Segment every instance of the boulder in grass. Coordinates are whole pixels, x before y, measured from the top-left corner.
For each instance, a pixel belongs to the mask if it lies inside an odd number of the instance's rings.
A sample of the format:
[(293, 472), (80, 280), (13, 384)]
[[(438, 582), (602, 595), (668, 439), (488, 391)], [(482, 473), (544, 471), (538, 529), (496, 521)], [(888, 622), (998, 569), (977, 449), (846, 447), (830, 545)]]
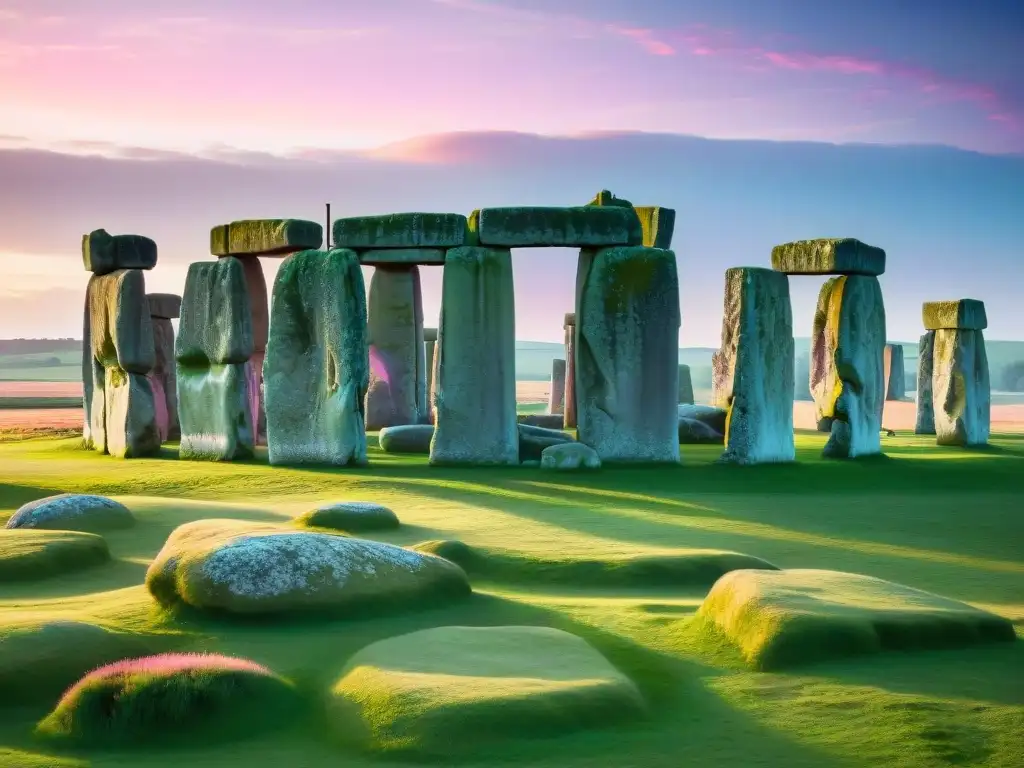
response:
[(0, 583), (41, 579), (76, 571), (110, 561), (110, 552), (104, 537), (95, 534), (74, 531), (19, 529), (0, 529)]
[(855, 275), (878, 276), (885, 272), (886, 253), (883, 249), (867, 245), (853, 238), (825, 238), (793, 242), (773, 247), (771, 257), (773, 269), (791, 275)]
[(701, 422), (720, 434), (724, 435), (727, 416), (727, 410), (719, 407), (700, 404), (691, 405), (681, 404), (677, 408), (678, 418), (687, 419)]
[(307, 249), (319, 249), (323, 243), (323, 227), (319, 223), (297, 219), (267, 219), (263, 220), (241, 220), (217, 226), (211, 229), (210, 254), (217, 256), (242, 255), (283, 255)]
[(429, 455), (430, 445), (434, 432), (434, 426), (429, 424), (413, 424), (387, 427), (380, 430), (378, 438), (380, 449), (386, 453)]
[(155, 242), (149, 238), (138, 235), (111, 235), (102, 229), (98, 229), (82, 237), (82, 253), (85, 270), (96, 275), (104, 275), (122, 269), (133, 269), (149, 270), (155, 267), (157, 260), (157, 247)]
[(166, 606), (183, 604), (200, 610), (252, 615), (310, 611), (349, 616), (368, 610), (421, 605), (464, 597), (471, 592), (465, 572), (450, 562), (389, 544), (341, 535), (229, 520), (199, 520), (176, 528), (148, 568), (146, 586), (157, 601)]
[(131, 527), (136, 521), (130, 510), (122, 504), (107, 497), (93, 495), (68, 493), (42, 498), (23, 505), (9, 518), (5, 527), (9, 529), (21, 528), (75, 531), (94, 533)]
[(493, 750), (501, 740), (521, 740), (524, 734), (555, 736), (586, 728), (597, 728), (643, 716), (646, 706), (638, 687), (582, 638), (553, 628), (514, 626), (482, 627), (446, 626), (394, 637), (370, 645), (353, 655), (328, 698), (328, 720), (340, 736), (375, 751), (450, 758), (454, 751), (469, 753), (476, 749)]
[(380, 504), (358, 501), (348, 501), (321, 505), (297, 517), (295, 522), (304, 527), (333, 529), (352, 533), (394, 529), (400, 527), (399, 518), (391, 509)]
[(166, 319), (176, 319), (180, 317), (181, 297), (175, 294), (163, 293), (149, 293), (146, 297), (151, 317)]
[(540, 464), (541, 469), (560, 471), (592, 470), (601, 468), (601, 459), (595, 450), (579, 442), (569, 442), (545, 447), (541, 453)]
[(713, 586), (696, 614), (717, 627), (740, 651), (749, 665), (757, 670), (774, 670), (816, 661), (891, 650), (905, 651), (955, 647), (1016, 639), (1012, 621), (964, 603), (907, 586), (864, 575), (832, 571), (799, 569), (775, 571), (759, 570), (737, 570), (724, 575)]
[(563, 431), (519, 423), (517, 426), (519, 434), (519, 455), (521, 461), (540, 461), (543, 451), (549, 447), (559, 445), (576, 442), (573, 438)]
[(36, 726), (37, 735), (56, 741), (111, 745), (155, 742), (191, 744), (198, 738), (234, 739), (284, 725), (297, 708), (298, 698), (293, 685), (267, 668), (249, 660), (215, 654), (163, 654), (119, 661), (99, 668), (84, 676), (63, 695), (52, 712)]
[(679, 424), (678, 431), (680, 444), (711, 444), (724, 445), (724, 435), (705, 422), (688, 418), (679, 418)]

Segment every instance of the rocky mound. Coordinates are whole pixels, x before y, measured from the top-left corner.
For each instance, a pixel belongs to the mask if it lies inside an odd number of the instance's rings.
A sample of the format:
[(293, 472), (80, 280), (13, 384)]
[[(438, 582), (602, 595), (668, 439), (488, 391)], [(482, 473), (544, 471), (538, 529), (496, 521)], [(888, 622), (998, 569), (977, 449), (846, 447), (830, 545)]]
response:
[(281, 722), (288, 712), (295, 710), (296, 698), (292, 685), (263, 666), (244, 659), (210, 654), (165, 654), (121, 661), (102, 667), (86, 675), (67, 691), (50, 714), (37, 725), (37, 734), (48, 738), (84, 742), (112, 743), (166, 741), (192, 744), (198, 736), (222, 738), (260, 732)]
[(421, 604), (467, 596), (471, 590), (465, 573), (456, 565), (441, 558), (383, 543), (328, 533), (305, 531), (234, 520), (200, 520), (177, 527), (146, 572), (146, 585), (152, 595), (163, 605), (183, 604), (196, 608), (242, 614), (274, 613), (312, 610), (347, 615), (366, 610), (378, 610), (399, 605)]
[(501, 627), (440, 627), (385, 640), (364, 648), (351, 659), (333, 689), (329, 715), (339, 736), (374, 750), (410, 752), (448, 757), (454, 752), (492, 745), (496, 740), (557, 735), (581, 728), (603, 726), (641, 715), (645, 704), (637, 687), (582, 638), (547, 627)]
[(382, 428), (379, 433), (378, 440), (380, 449), (386, 453), (429, 455), (430, 445), (434, 432), (433, 424), (412, 424), (410, 425), (400, 425)]
[(601, 465), (601, 460), (596, 451), (592, 448), (581, 443), (571, 442), (548, 446), (542, 450), (540, 460), (540, 468), (559, 471), (567, 471), (599, 469)]
[(14, 581), (40, 579), (81, 569), (109, 561), (110, 555), (106, 541), (99, 535), (80, 532), (21, 529), (0, 530), (0, 583)]
[(302, 527), (332, 529), (352, 533), (394, 529), (400, 525), (397, 515), (390, 508), (371, 502), (349, 501), (322, 505), (297, 517), (295, 522)]
[(890, 650), (909, 650), (964, 646), (977, 643), (1016, 639), (1011, 621), (957, 601), (895, 583), (863, 575), (831, 571), (798, 569), (777, 571), (741, 570), (724, 575), (711, 589), (696, 616), (711, 623), (740, 649), (745, 660), (755, 669), (772, 670), (825, 659)]
[(128, 508), (118, 502), (102, 496), (79, 494), (61, 494), (32, 501), (19, 508), (9, 519), (5, 527), (9, 529), (43, 529), (88, 532), (94, 533), (131, 527), (136, 521)]
[(517, 426), (519, 438), (519, 456), (521, 462), (530, 461), (540, 461), (544, 450), (552, 446), (565, 445), (577, 442), (564, 431), (519, 423)]

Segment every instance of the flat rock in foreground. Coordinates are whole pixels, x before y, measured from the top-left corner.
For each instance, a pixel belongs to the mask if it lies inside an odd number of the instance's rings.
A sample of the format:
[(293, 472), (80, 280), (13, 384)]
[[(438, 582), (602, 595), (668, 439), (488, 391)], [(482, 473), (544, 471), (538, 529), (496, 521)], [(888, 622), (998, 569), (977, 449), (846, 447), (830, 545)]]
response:
[(102, 496), (68, 493), (38, 499), (21, 506), (7, 521), (6, 528), (41, 529), (75, 531), (94, 533), (131, 527), (135, 522), (135, 518), (127, 507), (112, 499)]
[(885, 272), (886, 253), (883, 249), (867, 245), (853, 238), (824, 238), (798, 241), (776, 246), (772, 250), (771, 258), (773, 270), (793, 275), (857, 275), (878, 276)]
[(973, 299), (961, 299), (957, 300), (925, 302), (922, 307), (922, 318), (925, 329), (929, 331), (940, 330), (983, 330), (987, 328), (987, 315), (984, 302)]
[(465, 244), (467, 229), (467, 219), (464, 215), (451, 213), (411, 212), (372, 216), (354, 217), (337, 219), (333, 225), (334, 248), (369, 249), (419, 249), (423, 248), (442, 249), (457, 247)]
[(1015, 640), (1013, 624), (1009, 620), (961, 602), (869, 576), (834, 571), (797, 569), (776, 571), (740, 570), (726, 574), (714, 584), (696, 615), (712, 623), (739, 648), (749, 666), (759, 670), (774, 670), (816, 661), (891, 650), (905, 651), (967, 646), (978, 643)]
[(323, 227), (319, 223), (297, 219), (265, 219), (261, 220), (241, 220), (211, 228), (210, 253), (216, 256), (243, 255), (282, 255), (308, 249), (319, 249), (323, 243)]
[(594, 728), (641, 716), (647, 707), (637, 686), (583, 639), (553, 628), (513, 626), (483, 627), (448, 626), (420, 631), (374, 643), (353, 655), (330, 695), (328, 717), (339, 733), (355, 737), (362, 746), (386, 752), (407, 752), (448, 757), (454, 751), (494, 748), (495, 741), (523, 739), (523, 734), (558, 735), (584, 728)]
[(639, 245), (637, 213), (630, 207), (589, 205), (573, 207), (528, 207), (486, 208), (472, 213), (469, 222), (470, 230), (475, 233), (482, 245), (497, 247), (607, 247), (621, 245)]

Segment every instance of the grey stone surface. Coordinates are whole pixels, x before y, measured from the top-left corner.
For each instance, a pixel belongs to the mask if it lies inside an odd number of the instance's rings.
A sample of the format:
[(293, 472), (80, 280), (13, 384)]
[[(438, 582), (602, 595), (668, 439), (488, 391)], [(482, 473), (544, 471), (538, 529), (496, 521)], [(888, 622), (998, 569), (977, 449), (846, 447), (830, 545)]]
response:
[(771, 256), (773, 269), (792, 275), (858, 275), (877, 276), (884, 273), (886, 256), (883, 249), (867, 245), (853, 238), (827, 238), (792, 242), (774, 247)]
[(83, 447), (90, 450), (96, 448), (92, 431), (92, 422), (93, 418), (92, 409), (94, 394), (93, 387), (95, 362), (92, 351), (90, 307), (91, 301), (91, 285), (94, 278), (90, 278), (83, 304), (83, 337), (81, 375), (83, 387)]
[(552, 370), (550, 380), (550, 387), (548, 409), (548, 414), (564, 414), (565, 385), (566, 377), (566, 361), (562, 359), (556, 358), (552, 360)]
[(296, 518), (296, 523), (304, 527), (322, 528), (340, 530), (350, 533), (357, 533), (395, 529), (400, 527), (399, 517), (390, 508), (377, 503), (364, 501), (344, 501), (322, 504)]
[(249, 301), (253, 339), (253, 352), (249, 359), (247, 374), (250, 380), (248, 388), (251, 417), (254, 429), (254, 439), (257, 445), (266, 444), (266, 414), (263, 393), (264, 389), (263, 370), (269, 333), (269, 301), (265, 274), (259, 257), (254, 255), (241, 255), (235, 258), (242, 264)]
[(576, 359), (576, 317), (575, 313), (566, 313), (563, 324), (566, 367), (563, 401), (563, 427), (567, 429), (575, 429), (577, 425)]
[(421, 415), (421, 420), (430, 424), (434, 424), (434, 400), (435, 382), (434, 378), (436, 345), (438, 332), (437, 328), (424, 328), (425, 366), (424, 365), (426, 404), (425, 402), (426, 413)]
[(126, 269), (91, 278), (88, 286), (91, 347), (93, 356), (97, 362), (105, 367), (115, 366), (127, 372), (145, 374), (151, 371), (155, 363), (152, 324), (145, 293), (145, 280), (143, 271)]
[(678, 427), (678, 436), (680, 444), (714, 444), (723, 445), (725, 441), (724, 434), (716, 430), (703, 421), (689, 418), (679, 418)]
[(713, 406), (723, 410), (727, 410), (730, 390), (730, 371), (727, 359), (720, 349), (712, 354), (712, 394), (711, 401)]
[(951, 330), (955, 329), (970, 330), (984, 330), (987, 326), (987, 315), (985, 306), (983, 302), (975, 299), (961, 299), (948, 301), (924, 302), (922, 309), (922, 317), (925, 330)]
[(678, 406), (677, 411), (678, 418), (698, 421), (703, 423), (720, 435), (724, 435), (728, 413), (727, 409), (714, 406), (701, 404), (689, 405), (682, 404)]
[(671, 251), (637, 246), (581, 251), (577, 276), (576, 391), (579, 440), (595, 449), (603, 462), (616, 461), (662, 463), (679, 463), (679, 449), (677, 429), (678, 369), (678, 335), (680, 324), (679, 291), (675, 255)]
[(211, 228), (210, 253), (217, 256), (240, 255), (257, 255), (280, 256), (307, 249), (319, 249), (323, 243), (323, 227), (319, 223), (297, 219), (265, 219), (261, 220), (241, 220)]
[(933, 366), (934, 422), (937, 443), (941, 445), (980, 446), (988, 442), (990, 431), (991, 392), (989, 368), (982, 330), (952, 329), (935, 330)]
[(350, 248), (358, 250), (395, 249), (419, 249), (423, 248), (444, 249), (461, 246), (466, 242), (467, 228), (467, 218), (461, 214), (410, 212), (375, 216), (355, 217), (337, 219), (333, 225), (333, 239), (336, 248)]
[(254, 439), (248, 390), (250, 378), (246, 371), (247, 363), (214, 364), (203, 366), (191, 366), (178, 362), (178, 386), (179, 416), (181, 432), (179, 455), (181, 459), (225, 461), (250, 458), (254, 455)]
[(104, 275), (122, 269), (137, 269), (146, 270), (153, 269), (157, 262), (157, 247), (155, 242), (149, 238), (138, 235), (111, 235), (102, 229), (98, 229), (82, 237), (82, 253), (85, 270), (96, 275)]
[(370, 281), (368, 304), (368, 332), (370, 375), (365, 407), (366, 429), (375, 430), (388, 426), (420, 423), (427, 418), (425, 356), (422, 299), (418, 267), (412, 266), (376, 267)]
[(919, 346), (917, 382), (916, 415), (915, 434), (924, 435), (935, 435), (935, 425), (933, 397), (933, 382), (935, 331), (928, 331), (920, 337)]
[(360, 252), (361, 263), (368, 266), (393, 265), (423, 265), (444, 266), (446, 248), (383, 248), (366, 250)]
[(719, 395), (727, 404), (726, 449), (719, 461), (741, 465), (790, 462), (796, 460), (793, 428), (794, 386), (794, 346), (788, 276), (780, 272), (756, 267), (728, 268), (725, 278), (725, 305), (719, 363), (727, 371)]
[(367, 346), (366, 289), (356, 252), (338, 249), (328, 252), (313, 250), (296, 253), (283, 262), (274, 283), (272, 320), (264, 373), (265, 377), (269, 462), (275, 464), (361, 465), (368, 460), (362, 407), (369, 380)]
[(637, 225), (636, 212), (631, 208), (612, 206), (579, 206), (575, 207), (532, 207), (486, 208), (474, 211), (469, 220), (469, 227), (482, 245), (496, 247), (604, 247), (629, 244)]
[(544, 469), (558, 471), (591, 470), (599, 469), (602, 461), (596, 451), (588, 446), (578, 442), (570, 442), (549, 446), (541, 452), (540, 467)]
[(177, 390), (176, 367), (174, 355), (174, 330), (170, 319), (154, 316), (152, 322), (154, 336), (155, 364), (149, 375), (151, 386), (153, 390), (157, 424), (162, 442), (180, 437), (180, 429), (177, 410)]
[(182, 299), (181, 315), (175, 349), (177, 362), (194, 366), (207, 366), (211, 364), (246, 363), (254, 352), (254, 342), (251, 309), (244, 266), (241, 260), (233, 257), (225, 257), (216, 261), (192, 263), (189, 268)]
[(517, 416), (518, 423), (530, 426), (534, 426), (557, 430), (564, 430), (564, 414), (550, 414), (538, 413), (536, 414), (525, 414)]
[(694, 395), (690, 367), (687, 365), (679, 364), (678, 404), (694, 404)]
[(180, 317), (181, 297), (175, 294), (163, 293), (148, 293), (147, 299), (150, 315), (155, 318), (170, 319), (176, 319)]
[(75, 531), (93, 533), (127, 528), (134, 525), (135, 519), (130, 510), (122, 504), (107, 497), (87, 494), (61, 494), (38, 499), (23, 505), (8, 519), (5, 529), (41, 529)]
[(885, 400), (890, 401), (899, 401), (905, 398), (906, 388), (904, 373), (905, 364), (903, 347), (899, 344), (886, 344), (884, 352), (883, 364), (885, 385)]
[(415, 424), (413, 425), (397, 425), (381, 429), (378, 436), (379, 448), (386, 453), (429, 455), (431, 442), (434, 434), (434, 426), (430, 424)]
[(557, 429), (552, 429), (526, 424), (518, 423), (519, 443), (519, 453), (520, 461), (540, 461), (542, 452), (548, 447), (576, 441), (566, 433)]
[(156, 420), (156, 408), (153, 391), (147, 376), (142, 374), (128, 373), (116, 368), (106, 368), (102, 391), (104, 399), (104, 428), (106, 452), (117, 458), (134, 458), (152, 456), (158, 452), (160, 445), (160, 435)]
[(436, 355), (435, 430), (430, 452), (430, 464), (476, 464), (513, 465), (519, 463), (519, 442), (516, 422), (514, 293), (511, 254), (508, 249), (464, 247), (449, 250), (443, 277), (441, 314)]
[(884, 301), (878, 279), (870, 276), (852, 275), (829, 279), (820, 292), (813, 326), (811, 386), (819, 424), (828, 424), (831, 435), (823, 452), (824, 457), (851, 458), (881, 453), (880, 432), (885, 393), (883, 362), (886, 333)]

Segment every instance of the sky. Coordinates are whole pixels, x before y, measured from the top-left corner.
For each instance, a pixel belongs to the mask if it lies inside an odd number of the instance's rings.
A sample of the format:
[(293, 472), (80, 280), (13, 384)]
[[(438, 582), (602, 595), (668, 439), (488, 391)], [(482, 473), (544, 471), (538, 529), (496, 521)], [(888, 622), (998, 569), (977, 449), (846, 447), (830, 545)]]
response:
[[(0, 0), (0, 336), (80, 334), (81, 293), (86, 278), (77, 255), (81, 233), (98, 227), (150, 235), (160, 244), (160, 266), (148, 276), (151, 289), (180, 292), (188, 262), (205, 258), (209, 227), (234, 218), (293, 216), (320, 219), (327, 200), (337, 216), (409, 210), (470, 210), (481, 205), (582, 204), (604, 186), (638, 203), (676, 206), (685, 346), (715, 346), (720, 329), (722, 273), (728, 266), (763, 263), (775, 243), (818, 236), (854, 236), (888, 249), (891, 265), (884, 278), (891, 338), (914, 339), (920, 332), (920, 301), (972, 293), (989, 304), (990, 326), (997, 338), (1024, 338), (1024, 319), (1009, 288), (1024, 274), (1024, 4), (1018, 0), (817, 2), (801, 0), (146, 0)], [(572, 292), (575, 255), (556, 251), (516, 254), (518, 338), (557, 341)], [(816, 283), (793, 280), (796, 322), (812, 310)], [(427, 321), (440, 305), (438, 269), (423, 275)]]

